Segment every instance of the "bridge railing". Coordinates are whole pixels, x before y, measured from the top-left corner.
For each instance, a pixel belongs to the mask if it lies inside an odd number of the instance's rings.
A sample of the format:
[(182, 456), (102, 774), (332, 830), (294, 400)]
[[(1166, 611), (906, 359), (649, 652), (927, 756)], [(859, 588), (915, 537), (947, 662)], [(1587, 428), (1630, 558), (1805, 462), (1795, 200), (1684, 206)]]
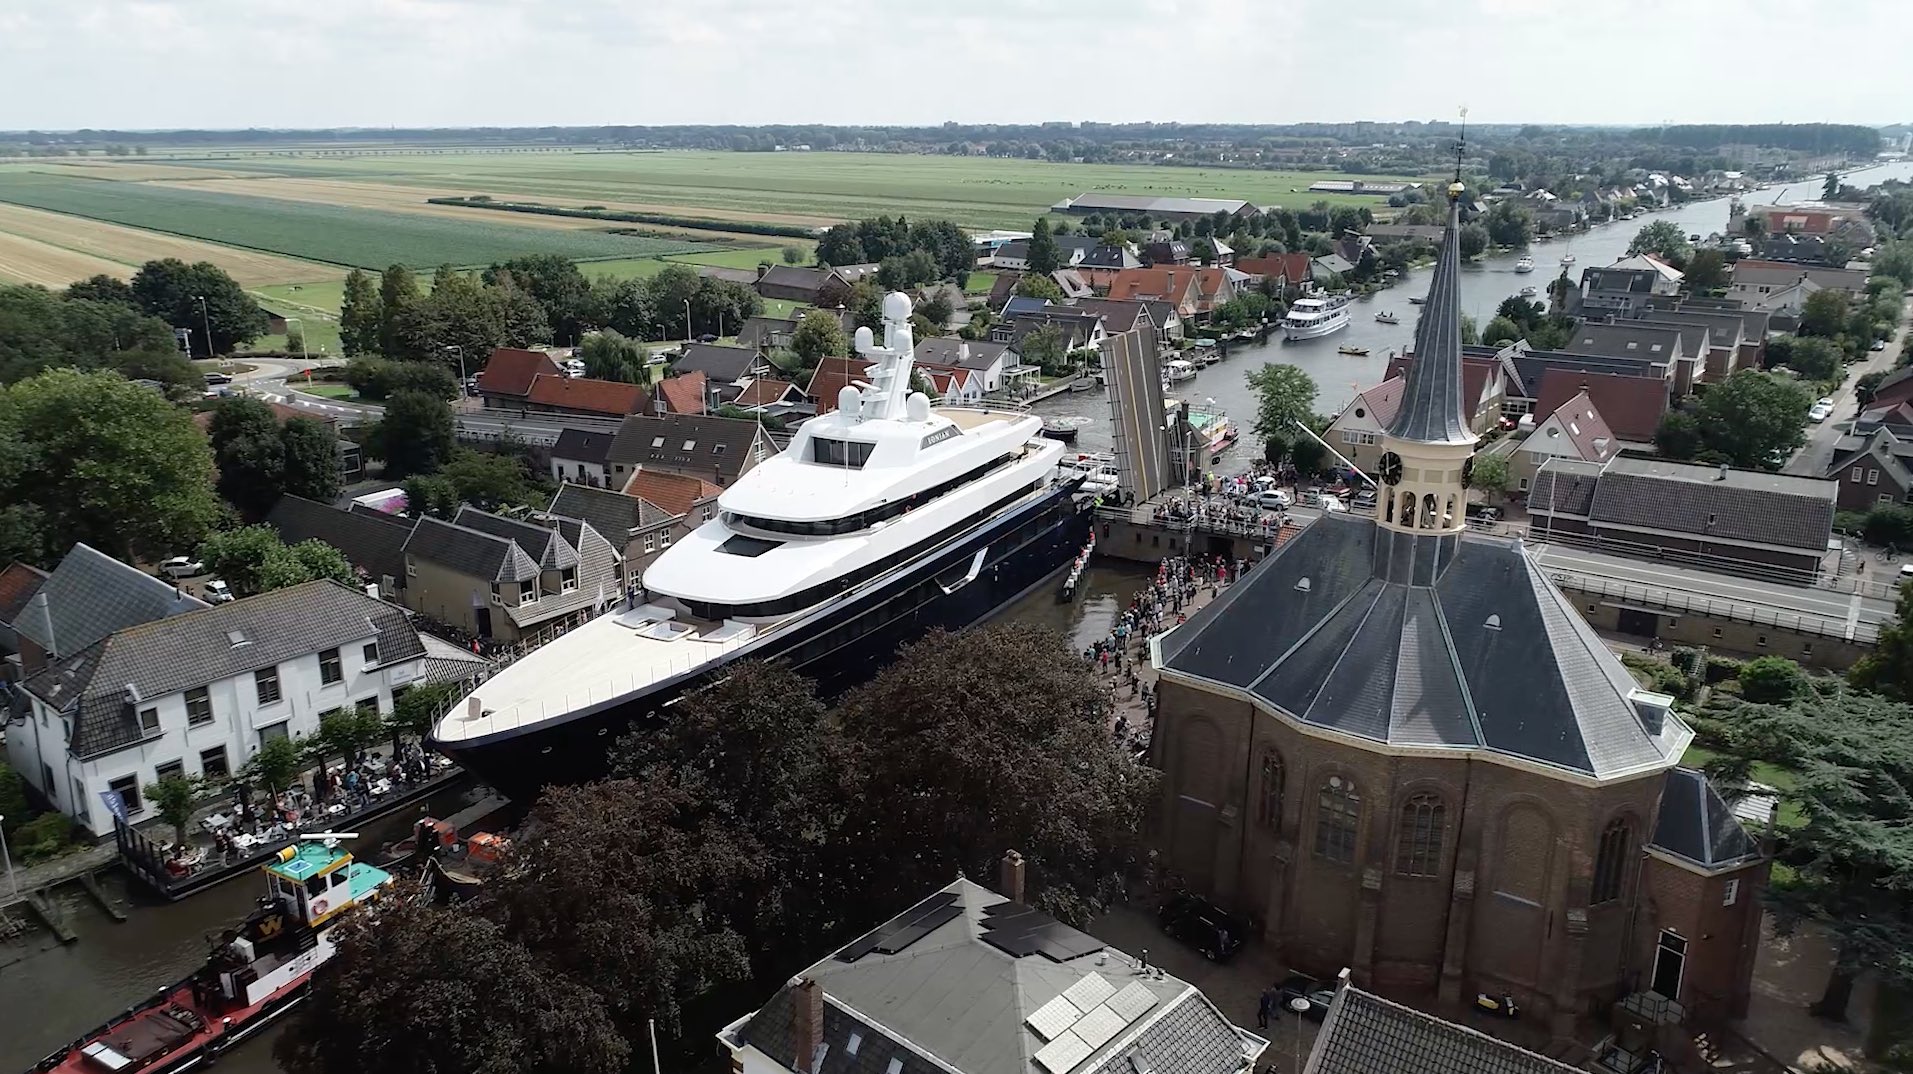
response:
[(1877, 625), (1782, 611), (1664, 588), (1616, 581), (1568, 571), (1550, 570), (1548, 574), (1557, 587), (1651, 610), (1698, 615), (1807, 634), (1871, 644), (1878, 639)]

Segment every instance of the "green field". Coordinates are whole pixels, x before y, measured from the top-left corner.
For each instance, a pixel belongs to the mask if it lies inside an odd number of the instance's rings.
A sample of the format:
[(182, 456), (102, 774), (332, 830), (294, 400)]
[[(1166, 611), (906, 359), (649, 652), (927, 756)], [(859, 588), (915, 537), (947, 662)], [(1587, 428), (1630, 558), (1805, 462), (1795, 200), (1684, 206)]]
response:
[(1381, 198), (1311, 194), (1305, 188), (1316, 180), (1349, 178), (1344, 174), (1142, 165), (1093, 165), (992, 158), (862, 153), (596, 152), (409, 154), (400, 149), (390, 154), (348, 157), (234, 156), (168, 160), (172, 164), (298, 177), (360, 179), (458, 193), (650, 207), (655, 210), (815, 224), (882, 214), (948, 218), (973, 227), (1025, 227), (1056, 201), (1088, 191), (1169, 196), (1235, 197), (1261, 205), (1305, 206), (1315, 201), (1382, 207)]
[(638, 257), (705, 251), (708, 244), (592, 231), (517, 227), (485, 219), (465, 220), (165, 187), (147, 183), (99, 181), (15, 172), (0, 174), (0, 201), (155, 231), (339, 265), (377, 268), (397, 262), (426, 270), (440, 264), (482, 265), (526, 254), (557, 254), (575, 259)]

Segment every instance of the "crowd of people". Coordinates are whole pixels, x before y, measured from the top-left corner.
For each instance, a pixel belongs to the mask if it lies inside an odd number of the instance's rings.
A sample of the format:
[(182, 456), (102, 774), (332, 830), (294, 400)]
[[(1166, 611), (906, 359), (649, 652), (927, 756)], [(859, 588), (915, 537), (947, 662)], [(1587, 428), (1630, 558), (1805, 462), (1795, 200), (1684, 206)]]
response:
[(1118, 701), (1140, 701), (1143, 712), (1142, 726), (1132, 726), (1126, 713), (1119, 708), (1111, 729), (1113, 739), (1141, 756), (1148, 750), (1153, 725), (1154, 693), (1138, 672), (1146, 658), (1148, 638), (1186, 621), (1197, 599), (1205, 591), (1211, 595), (1233, 582), (1249, 566), (1244, 560), (1212, 556), (1195, 559), (1174, 556), (1160, 563), (1156, 578), (1133, 598), (1127, 608), (1114, 619), (1108, 632), (1084, 650), (1083, 659), (1107, 678)]

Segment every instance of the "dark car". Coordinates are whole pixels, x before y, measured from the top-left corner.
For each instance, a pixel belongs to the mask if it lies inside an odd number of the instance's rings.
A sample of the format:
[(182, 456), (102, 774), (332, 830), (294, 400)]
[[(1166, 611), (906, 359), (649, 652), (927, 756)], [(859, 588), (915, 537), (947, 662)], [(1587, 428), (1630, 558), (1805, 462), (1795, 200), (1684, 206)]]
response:
[(204, 382), (208, 387), (213, 386), (224, 385), (232, 383), (234, 379), (231, 375), (218, 372), (208, 372), (204, 374)]
[(1465, 513), (1467, 518), (1478, 523), (1491, 523), (1500, 521), (1504, 514), (1499, 507), (1470, 503), (1466, 506)]
[(1299, 974), (1288, 977), (1278, 985), (1278, 1001), (1284, 1010), (1294, 1012), (1292, 1001), (1298, 999), (1306, 1000), (1308, 1007), (1305, 1011), (1295, 1012), (1313, 1021), (1319, 1022), (1324, 1019), (1335, 997), (1335, 989), (1330, 985), (1311, 977)]
[(1191, 946), (1212, 961), (1226, 962), (1242, 947), (1251, 930), (1251, 924), (1239, 916), (1228, 912), (1201, 897), (1186, 894), (1177, 896), (1164, 905), (1159, 912), (1159, 921), (1165, 933)]

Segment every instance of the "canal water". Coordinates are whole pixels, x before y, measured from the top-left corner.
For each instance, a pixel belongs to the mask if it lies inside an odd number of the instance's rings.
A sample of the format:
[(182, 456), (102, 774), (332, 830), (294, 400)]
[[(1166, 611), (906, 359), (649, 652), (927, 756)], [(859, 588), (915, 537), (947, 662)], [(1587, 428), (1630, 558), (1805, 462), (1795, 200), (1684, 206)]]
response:
[[(116, 924), (75, 885), (60, 889), (57, 904), (80, 939), (63, 948), (42, 932), (22, 941), (0, 943), (0, 1074), (24, 1071), (49, 1052), (106, 1020), (112, 1013), (190, 972), (207, 956), (208, 936), (245, 917), (264, 888), (262, 879), (245, 875), (178, 903), (156, 902), (122, 873), (110, 871), (102, 877), (109, 894), (127, 910), (129, 921)], [(1078, 650), (1109, 633), (1117, 617), (1152, 576), (1141, 568), (1097, 565), (1087, 570), (1074, 603), (1058, 603), (1054, 586), (1041, 586), (1008, 610), (1005, 617), (1039, 623), (1063, 632)], [(481, 798), (482, 790), (471, 784), (441, 792), (434, 799), (363, 827), (355, 850), (365, 852), (402, 837), (419, 813), (445, 817)], [(240, 1074), (272, 1074), (276, 1069), (270, 1050), (282, 1027), (276, 1026), (221, 1057), (218, 1070)]]
[[(1318, 385), (1317, 412), (1333, 416), (1355, 394), (1382, 381), (1390, 356), (1411, 346), (1420, 307), (1407, 300), (1425, 295), (1431, 268), (1410, 270), (1395, 286), (1353, 303), (1351, 327), (1326, 337), (1288, 344), (1275, 337), (1262, 344), (1231, 344), (1223, 361), (1200, 371), (1193, 380), (1171, 385), (1170, 396), (1221, 407), (1235, 421), (1243, 436), (1224, 456), (1218, 472), (1245, 470), (1261, 448), (1249, 431), (1257, 407), (1244, 375), (1266, 363), (1288, 363), (1303, 369)], [(1581, 268), (1606, 266), (1625, 256), (1628, 245), (1641, 226), (1655, 221), (1671, 221), (1686, 234), (1710, 235), (1724, 230), (1731, 201), (1722, 197), (1631, 220), (1597, 226), (1584, 234), (1532, 245), (1527, 251), (1534, 259), (1534, 271), (1524, 274), (1513, 271), (1519, 254), (1511, 251), (1462, 264), (1459, 304), (1478, 326), (1485, 326), (1501, 302), (1529, 284), (1541, 292), (1560, 274), (1563, 255), (1575, 256), (1568, 276), (1578, 281)], [(1106, 393), (1098, 390), (1056, 396), (1035, 404), (1035, 411), (1046, 417), (1084, 418), (1075, 448), (1088, 452), (1107, 452), (1113, 446)], [(1749, 204), (1803, 201), (1819, 198), (1822, 177), (1744, 195)], [(1857, 186), (1913, 177), (1913, 162), (1901, 162), (1848, 173), (1844, 181)], [(1381, 324), (1373, 318), (1386, 310), (1399, 319), (1396, 325)], [(1368, 349), (1366, 357), (1338, 354), (1342, 346)]]

